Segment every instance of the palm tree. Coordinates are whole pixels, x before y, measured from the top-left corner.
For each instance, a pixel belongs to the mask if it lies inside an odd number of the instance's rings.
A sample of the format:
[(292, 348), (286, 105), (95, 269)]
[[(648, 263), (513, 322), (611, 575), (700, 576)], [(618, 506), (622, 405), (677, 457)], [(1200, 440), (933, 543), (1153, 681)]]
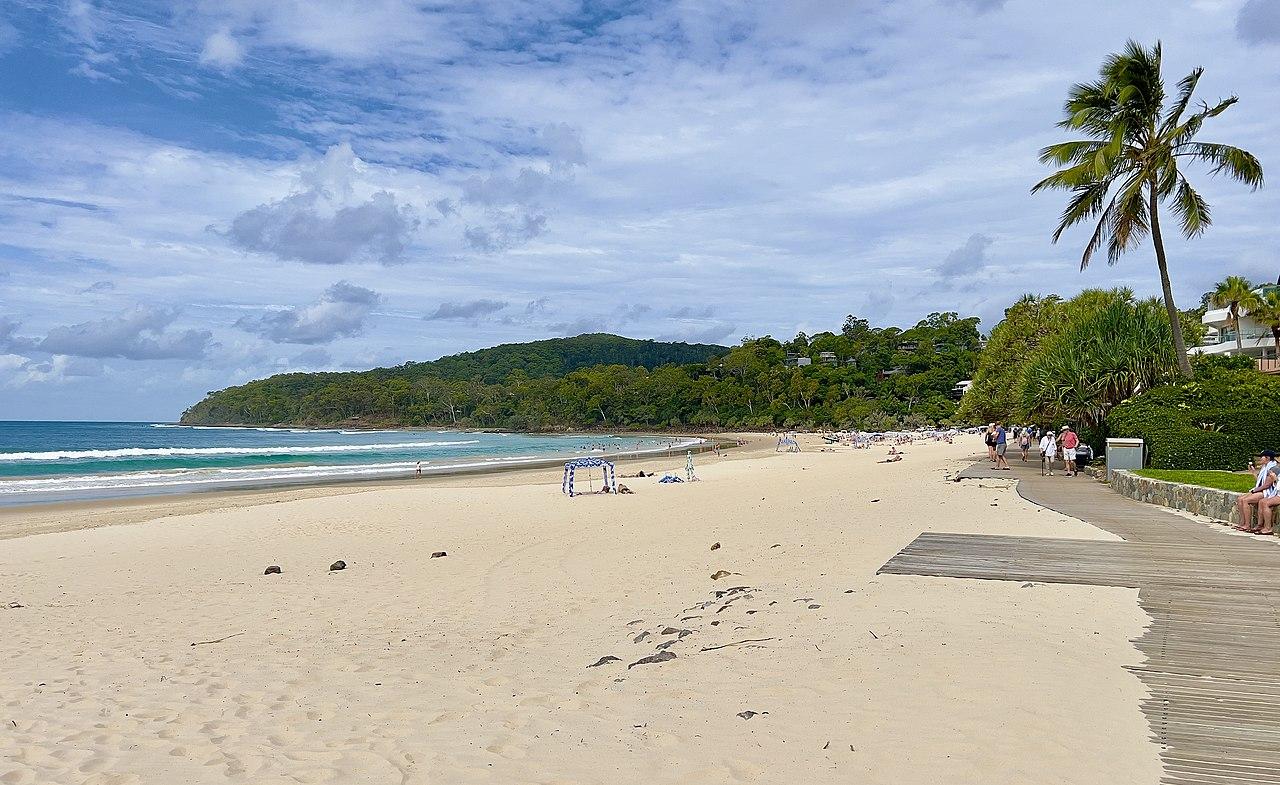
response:
[[(1262, 166), (1252, 154), (1231, 145), (1194, 141), (1204, 122), (1224, 112), (1239, 100), (1234, 95), (1211, 106), (1203, 102), (1187, 117), (1193, 94), (1203, 69), (1197, 68), (1179, 82), (1177, 98), (1166, 108), (1159, 41), (1150, 49), (1130, 40), (1121, 53), (1110, 55), (1102, 65), (1097, 82), (1073, 85), (1064, 107), (1065, 117), (1057, 126), (1085, 134), (1089, 139), (1059, 143), (1042, 149), (1040, 162), (1064, 167), (1032, 187), (1033, 192), (1050, 187), (1073, 192), (1052, 239), (1056, 243), (1067, 228), (1096, 217), (1097, 225), (1082, 254), (1081, 269), (1087, 268), (1094, 254), (1106, 245), (1109, 264), (1115, 264), (1123, 253), (1151, 235), (1160, 276), (1165, 307), (1171, 326), (1180, 324), (1168, 272), (1167, 259), (1159, 222), (1159, 206), (1164, 201), (1178, 219), (1181, 232), (1187, 239), (1200, 235), (1211, 223), (1210, 207), (1179, 169), (1180, 160), (1204, 162), (1212, 166), (1211, 175), (1224, 174), (1256, 190), (1263, 182)], [(1178, 366), (1185, 377), (1192, 373), (1181, 330), (1171, 330)]]
[(1261, 295), (1249, 310), (1250, 317), (1269, 329), (1272, 333), (1278, 358), (1280, 358), (1280, 290), (1270, 289)]
[(1228, 312), (1228, 320), (1235, 333), (1235, 340), (1238, 354), (1242, 351), (1242, 338), (1240, 330), (1240, 319), (1242, 314), (1251, 312), (1257, 305), (1260, 298), (1253, 290), (1253, 285), (1246, 279), (1240, 276), (1229, 276), (1218, 283), (1208, 299), (1215, 308), (1226, 308)]

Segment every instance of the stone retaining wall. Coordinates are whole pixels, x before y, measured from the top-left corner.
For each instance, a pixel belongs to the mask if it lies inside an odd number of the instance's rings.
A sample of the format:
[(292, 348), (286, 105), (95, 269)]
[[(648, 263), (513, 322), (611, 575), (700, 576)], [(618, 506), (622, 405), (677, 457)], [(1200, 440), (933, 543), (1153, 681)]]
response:
[(1142, 477), (1129, 471), (1116, 469), (1112, 474), (1110, 485), (1118, 493), (1140, 501), (1189, 512), (1234, 525), (1236, 521), (1235, 503), (1239, 493)]

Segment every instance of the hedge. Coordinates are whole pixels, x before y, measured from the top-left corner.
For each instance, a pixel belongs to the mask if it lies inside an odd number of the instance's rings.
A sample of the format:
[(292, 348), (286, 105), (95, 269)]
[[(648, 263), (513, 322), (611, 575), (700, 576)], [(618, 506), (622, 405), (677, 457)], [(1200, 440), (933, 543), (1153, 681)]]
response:
[(1251, 370), (1227, 370), (1215, 372), (1190, 382), (1151, 390), (1114, 408), (1106, 418), (1106, 431), (1109, 436), (1142, 438), (1146, 444), (1149, 464), (1152, 468), (1242, 470), (1260, 449), (1280, 449), (1280, 379), (1263, 375)]

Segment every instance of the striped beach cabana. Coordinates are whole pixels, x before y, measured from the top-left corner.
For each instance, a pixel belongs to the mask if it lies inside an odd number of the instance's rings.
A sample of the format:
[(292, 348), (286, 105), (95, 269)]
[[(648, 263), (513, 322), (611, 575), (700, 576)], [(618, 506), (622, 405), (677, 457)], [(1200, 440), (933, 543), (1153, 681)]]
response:
[(597, 457), (586, 457), (573, 460), (565, 463), (564, 475), (562, 483), (562, 491), (571, 497), (575, 496), (575, 476), (578, 469), (588, 469), (598, 467), (602, 468), (604, 486), (612, 493), (617, 493), (617, 488), (614, 463)]

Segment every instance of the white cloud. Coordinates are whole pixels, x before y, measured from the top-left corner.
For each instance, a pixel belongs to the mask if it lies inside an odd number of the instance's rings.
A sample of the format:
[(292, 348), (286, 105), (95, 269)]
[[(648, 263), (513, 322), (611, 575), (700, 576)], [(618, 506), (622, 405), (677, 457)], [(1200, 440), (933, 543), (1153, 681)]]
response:
[(209, 35), (205, 42), (200, 54), (199, 60), (201, 64), (223, 70), (229, 70), (234, 68), (242, 62), (244, 55), (244, 49), (228, 29), (224, 28)]
[(37, 360), (23, 356), (11, 354), (0, 355), (0, 378), (7, 387), (19, 387), (32, 384), (48, 383), (61, 384), (83, 378), (101, 376), (105, 370), (100, 360), (62, 355), (55, 355), (46, 360)]
[(315, 344), (328, 343), (340, 338), (356, 335), (364, 328), (366, 320), (381, 298), (375, 291), (340, 280), (327, 289), (319, 301), (307, 306), (284, 309), (238, 320), (236, 326), (279, 343)]
[(53, 328), (36, 346), (40, 351), (56, 354), (95, 358), (121, 358), (135, 360), (182, 359), (196, 359), (204, 356), (210, 344), (211, 331), (198, 329), (168, 330), (178, 313), (173, 309), (138, 304), (116, 316)]
[(941, 264), (936, 269), (937, 273), (944, 278), (971, 276), (979, 272), (988, 265), (987, 254), (988, 250), (994, 242), (992, 238), (983, 234), (976, 233), (971, 235), (962, 245), (949, 252)]
[(410, 236), (419, 223), (408, 207), (400, 204), (392, 193), (380, 189), (363, 200), (354, 196), (355, 186), (363, 165), (347, 143), (331, 148), (317, 166), (301, 173), (301, 189), (283, 198), (257, 206), (235, 217), (225, 234), (235, 246), (244, 250), (270, 253), (282, 259), (319, 264), (341, 264), (369, 257), (386, 264), (401, 261)]
[(1240, 8), (1236, 21), (1236, 31), (1240, 39), (1252, 44), (1280, 43), (1280, 4), (1274, 0), (1249, 0)]
[(505, 301), (486, 299), (479, 299), (465, 302), (443, 302), (431, 313), (424, 317), (428, 321), (459, 319), (471, 319), (493, 314), (505, 309), (509, 304)]

